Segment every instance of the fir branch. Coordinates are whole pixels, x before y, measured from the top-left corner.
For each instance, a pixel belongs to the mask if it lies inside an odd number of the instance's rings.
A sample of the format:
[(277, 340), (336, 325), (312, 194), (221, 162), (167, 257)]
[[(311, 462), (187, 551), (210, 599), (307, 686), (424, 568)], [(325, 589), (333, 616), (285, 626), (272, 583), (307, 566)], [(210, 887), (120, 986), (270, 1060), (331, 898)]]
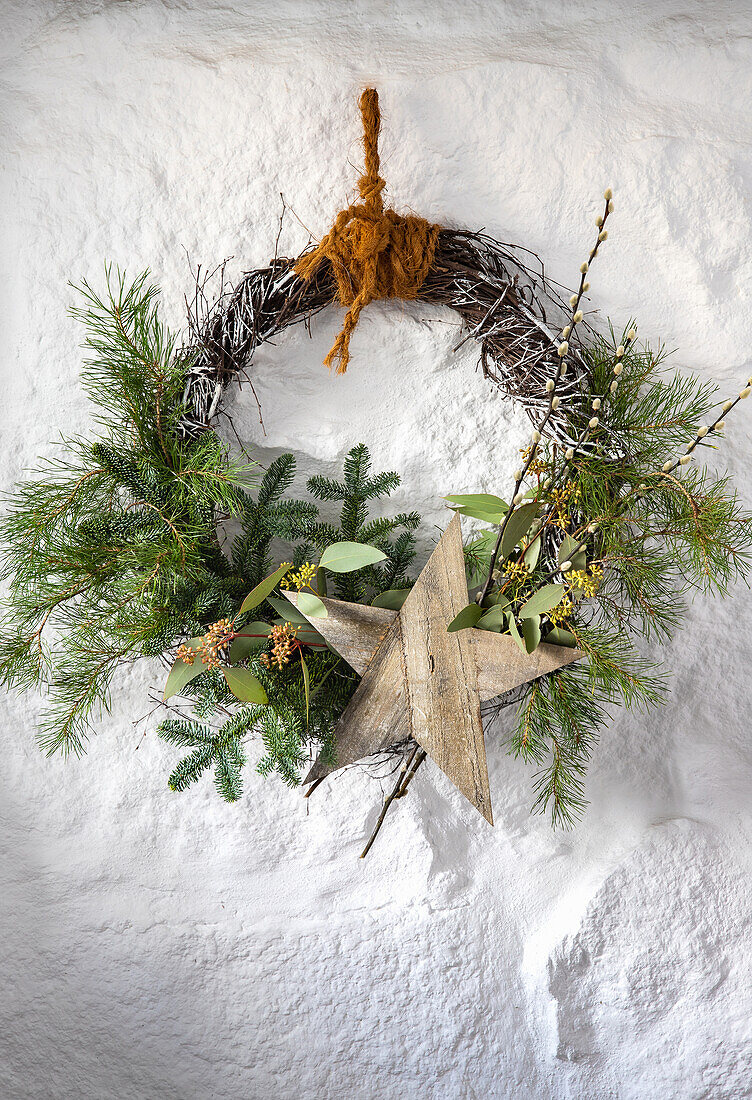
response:
[(401, 513), (394, 517), (369, 520), (368, 502), (393, 492), (401, 484), (398, 474), (392, 471), (382, 472), (372, 476), (370, 455), (366, 445), (360, 444), (350, 450), (344, 461), (342, 482), (316, 475), (308, 480), (308, 490), (318, 499), (324, 502), (342, 501), (338, 527), (326, 522), (317, 522), (308, 529), (307, 536), (320, 551), (335, 541), (354, 541), (374, 545), (387, 555), (387, 561), (380, 565), (335, 577), (334, 588), (338, 598), (355, 602), (364, 602), (371, 596), (392, 587), (409, 586), (407, 572), (415, 554), (413, 531), (421, 522), (417, 513)]

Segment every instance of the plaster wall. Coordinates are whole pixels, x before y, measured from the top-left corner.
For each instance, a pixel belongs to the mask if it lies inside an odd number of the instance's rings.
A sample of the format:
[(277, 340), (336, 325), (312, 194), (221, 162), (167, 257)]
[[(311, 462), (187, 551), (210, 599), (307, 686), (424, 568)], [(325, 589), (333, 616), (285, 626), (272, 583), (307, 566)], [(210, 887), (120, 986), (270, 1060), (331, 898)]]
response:
[[(320, 788), (313, 800), (249, 773), (242, 803), (223, 805), (207, 781), (179, 796), (164, 785), (175, 755), (143, 721), (156, 668), (141, 665), (118, 680), (113, 712), (81, 760), (44, 759), (34, 744), (37, 698), (2, 699), (3, 762), (0, 771), (0, 1094), (10, 1100), (294, 1100), (525, 1098), (531, 1100), (732, 1100), (752, 1095), (751, 746), (748, 711), (752, 598), (741, 588), (727, 604), (695, 599), (686, 631), (663, 653), (675, 676), (669, 706), (647, 718), (617, 712), (594, 759), (587, 788), (592, 805), (579, 828), (564, 834), (529, 816), (531, 773), (504, 754), (502, 726), (487, 737), (496, 828), (488, 828), (434, 767), (426, 767), (364, 863), (356, 857), (377, 813), (380, 786), (357, 769)], [(106, 258), (135, 271), (148, 266), (162, 287), (166, 316), (178, 327), (192, 279), (187, 259), (210, 266), (229, 257), (229, 275), (263, 264), (274, 250), (282, 192), (288, 205), (280, 247), (290, 254), (324, 231), (353, 190), (360, 157), (356, 94), (367, 82), (379, 85), (384, 115), (383, 164), (391, 201), (442, 223), (478, 227), (538, 251), (552, 276), (570, 284), (587, 249), (603, 187), (615, 188), (616, 212), (592, 278), (592, 305), (620, 324), (636, 316), (643, 336), (677, 350), (672, 361), (733, 392), (752, 369), (752, 10), (749, 3), (482, 3), (469, 0), (217, 2), (6, 0), (0, 5), (2, 72), (2, 479), (9, 487), (60, 432), (85, 432), (90, 414), (78, 383), (80, 332), (67, 315), (70, 279), (99, 279)], [(257, 354), (254, 379), (264, 409), (265, 436), (247, 388), (231, 404), (237, 430), (262, 463), (290, 448), (299, 457), (299, 487), (311, 472), (334, 473), (349, 445), (366, 442), (378, 468), (397, 468), (404, 483), (393, 505), (422, 511), (422, 558), (447, 518), (438, 498), (449, 491), (502, 490), (526, 434), (524, 418), (483, 385), (470, 345), (455, 357), (456, 317), (392, 303), (369, 307), (356, 333), (348, 376), (331, 378), (320, 364), (340, 320), (333, 310)], [(723, 456), (751, 505), (752, 424), (743, 406), (730, 422)]]

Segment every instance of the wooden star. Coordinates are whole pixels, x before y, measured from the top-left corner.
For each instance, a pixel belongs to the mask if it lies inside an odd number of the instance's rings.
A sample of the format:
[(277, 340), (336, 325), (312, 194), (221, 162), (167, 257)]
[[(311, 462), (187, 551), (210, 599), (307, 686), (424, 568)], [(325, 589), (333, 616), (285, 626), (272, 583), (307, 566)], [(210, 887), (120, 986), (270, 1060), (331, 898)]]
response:
[[(323, 598), (329, 617), (309, 619), (325, 640), (363, 677), (334, 730), (335, 763), (326, 763), (320, 754), (305, 780), (307, 784), (358, 760), (413, 737), (490, 823), (493, 824), (480, 703), (586, 656), (582, 651), (541, 643), (533, 653), (525, 654), (510, 636), (472, 628), (449, 633), (446, 626), (467, 603), (467, 587), (459, 516), (453, 518), (399, 612)], [(287, 597), (297, 606), (296, 593), (286, 592)]]

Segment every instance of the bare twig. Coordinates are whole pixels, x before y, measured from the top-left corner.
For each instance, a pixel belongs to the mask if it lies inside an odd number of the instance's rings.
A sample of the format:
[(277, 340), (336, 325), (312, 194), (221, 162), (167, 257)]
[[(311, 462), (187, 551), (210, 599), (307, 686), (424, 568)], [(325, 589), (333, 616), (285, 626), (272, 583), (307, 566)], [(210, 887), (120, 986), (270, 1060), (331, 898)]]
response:
[(427, 754), (425, 750), (421, 750), (413, 765), (412, 769), (408, 773), (401, 787), (396, 796), (398, 798), (404, 797), (407, 792), (407, 789), (414, 778), (415, 774), (426, 758)]
[(311, 797), (312, 794), (323, 781), (328, 776), (321, 776), (310, 785), (304, 796), (306, 799)]
[[(574, 341), (577, 323), (582, 319), (580, 304), (584, 294), (589, 285), (586, 280), (590, 265), (596, 256), (601, 242), (608, 236), (604, 226), (613, 207), (610, 189), (605, 196), (604, 214), (598, 219), (598, 234), (596, 242), (589, 255), (587, 262), (582, 265), (578, 289), (570, 298), (570, 320), (556, 340), (556, 356), (550, 375), (539, 386), (539, 392), (545, 400), (545, 409), (542, 417), (536, 425), (533, 444), (530, 448), (528, 457), (516, 474), (512, 502), (499, 527), (497, 538), (491, 556), (485, 581), (476, 598), (481, 606), (492, 585), (494, 572), (501, 548), (503, 537), (516, 505), (520, 502), (522, 484), (537, 453), (537, 444), (543, 434), (551, 434), (548, 430), (550, 422), (562, 407), (562, 401), (571, 383), (562, 383), (575, 348)], [(576, 442), (567, 436), (567, 443)]]
[(362, 860), (366, 857), (380, 830), (384, 820), (393, 801), (401, 796), (401, 790), (403, 782), (408, 783), (410, 778), (409, 768), (419, 752), (419, 748), (416, 744), (399, 772), (396, 784), (385, 800), (380, 814), (373, 831), (360, 857)]

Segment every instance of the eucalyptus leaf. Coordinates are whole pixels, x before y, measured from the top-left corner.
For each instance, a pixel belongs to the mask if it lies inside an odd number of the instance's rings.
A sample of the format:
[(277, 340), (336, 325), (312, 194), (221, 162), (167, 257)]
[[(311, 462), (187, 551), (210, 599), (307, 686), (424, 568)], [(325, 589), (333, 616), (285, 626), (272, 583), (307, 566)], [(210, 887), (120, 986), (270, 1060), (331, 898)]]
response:
[[(267, 622), (256, 621), (242, 625), (241, 634), (232, 641), (229, 652), (229, 658), (232, 664), (236, 664), (246, 659), (252, 651), (264, 646), (272, 628)], [(247, 635), (257, 635), (252, 637)]]
[(262, 581), (247, 595), (242, 604), (240, 609), (241, 613), (248, 611), (260, 605), (269, 595), (277, 585), (282, 577), (290, 570), (290, 565), (284, 565)]
[[(190, 664), (179, 658), (173, 664), (166, 682), (163, 697), (165, 701), (177, 694), (192, 680), (205, 671), (206, 667), (197, 654)], [(195, 650), (202, 641), (204, 636), (199, 636), (189, 640), (188, 644)]]
[(483, 613), (482, 607), (475, 603), (470, 603), (457, 614), (447, 627), (448, 632), (454, 632), (475, 626)]
[(325, 568), (337, 573), (348, 573), (365, 567), (386, 559), (387, 555), (375, 547), (361, 543), (349, 541), (343, 541), (331, 544), (324, 550), (319, 563), (319, 568)]
[(476, 624), (479, 629), (491, 630), (499, 632), (504, 629), (506, 629), (508, 616), (508, 604), (502, 605), (498, 604), (493, 606), (483, 614)]
[(584, 549), (578, 552), (572, 556), (573, 552), (582, 540), (574, 538), (566, 533), (562, 542), (558, 555), (558, 564), (571, 559), (573, 569), (578, 570), (582, 570), (586, 568), (586, 550)]
[(565, 585), (559, 584), (546, 584), (527, 599), (520, 610), (520, 617), (526, 617), (542, 614), (558, 605), (561, 601), (565, 591)]
[(523, 639), (513, 615), (509, 615), (508, 618), (510, 633), (522, 651), (526, 653), (527, 651), (526, 645)]
[(221, 670), (233, 695), (241, 701), (262, 704), (268, 703), (268, 698), (263, 686), (251, 672), (242, 668), (223, 667)]
[(539, 505), (537, 501), (519, 506), (510, 514), (502, 539), (500, 551), (502, 558), (508, 557), (514, 548), (525, 535), (530, 528), (539, 511)]
[(297, 595), (298, 609), (308, 618), (325, 618), (329, 616), (326, 607), (320, 598), (311, 593), (301, 592)]
[(400, 589), (396, 590), (389, 590), (380, 594), (373, 599), (371, 603), (372, 606), (393, 610), (400, 610), (409, 594), (409, 589)]
[(520, 628), (527, 652), (532, 653), (540, 643), (541, 639), (540, 620), (540, 615), (533, 615), (533, 616), (522, 618), (520, 624)]
[(328, 647), (328, 644), (321, 634), (308, 624), (307, 627), (300, 627), (296, 632), (296, 638), (302, 644), (322, 646)]
[(456, 513), (480, 520), (490, 524), (497, 525), (501, 522), (505, 513), (501, 511), (489, 511), (473, 506), (454, 507)]
[(539, 560), (542, 546), (542, 538), (536, 537), (540, 528), (541, 524), (537, 521), (531, 528), (528, 537), (529, 545), (523, 556), (524, 563), (530, 572), (534, 570)]
[(306, 725), (308, 725), (310, 710), (310, 681), (308, 667), (301, 651), (299, 651), (300, 654), (301, 668), (303, 676), (304, 688), (306, 707)]
[(459, 495), (450, 495), (443, 498), (455, 505), (462, 507), (473, 507), (488, 512), (496, 512), (507, 513), (509, 505), (501, 498), (492, 494), (463, 494)]
[(273, 597), (267, 597), (268, 602), (280, 616), (284, 622), (290, 622), (294, 624), (308, 625), (308, 619), (297, 608), (292, 602), (286, 599)]
[(576, 638), (571, 632), (561, 627), (555, 627), (546, 635), (545, 642), (549, 644), (565, 646), (572, 648), (576, 647)]

